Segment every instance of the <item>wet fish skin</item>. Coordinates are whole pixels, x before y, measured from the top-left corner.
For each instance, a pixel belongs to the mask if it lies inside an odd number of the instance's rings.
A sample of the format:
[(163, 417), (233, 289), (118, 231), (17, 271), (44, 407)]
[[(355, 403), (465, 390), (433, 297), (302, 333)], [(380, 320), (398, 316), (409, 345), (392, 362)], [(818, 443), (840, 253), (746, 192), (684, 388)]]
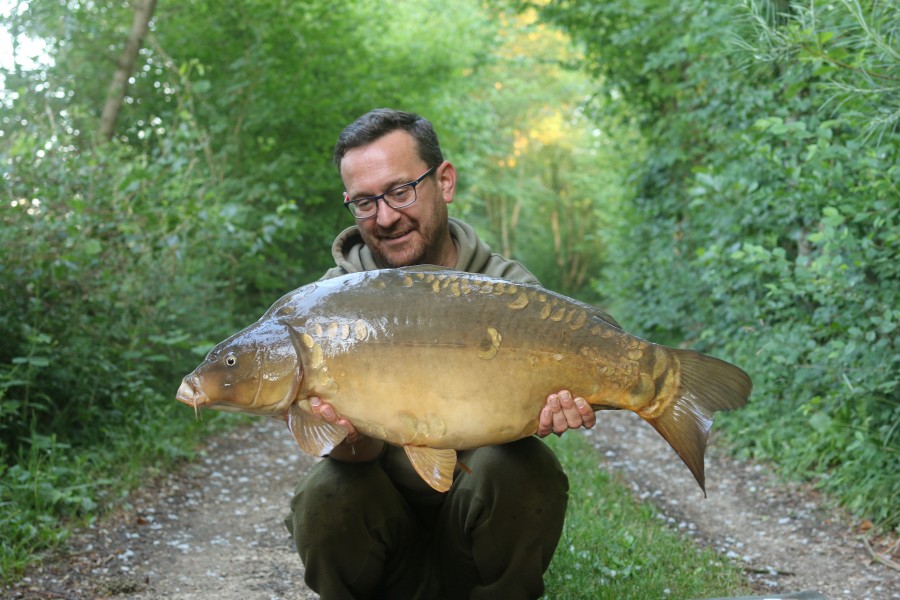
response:
[(449, 489), (458, 450), (507, 442), (534, 434), (546, 396), (564, 388), (586, 399), (594, 409), (625, 409), (634, 411), (663, 434), (704, 488), (703, 457), (713, 412), (744, 406), (752, 388), (749, 377), (737, 367), (699, 353), (660, 346), (626, 333), (595, 308), (536, 286), (431, 267), (410, 267), (352, 274), (300, 287), (276, 302), (259, 321), (216, 346), (201, 365), (183, 381), (176, 398), (194, 407), (287, 416), (291, 430), (304, 452), (325, 455), (347, 434), (343, 429), (311, 416), (308, 397), (319, 396), (364, 434), (404, 447), (418, 473), (436, 489)]

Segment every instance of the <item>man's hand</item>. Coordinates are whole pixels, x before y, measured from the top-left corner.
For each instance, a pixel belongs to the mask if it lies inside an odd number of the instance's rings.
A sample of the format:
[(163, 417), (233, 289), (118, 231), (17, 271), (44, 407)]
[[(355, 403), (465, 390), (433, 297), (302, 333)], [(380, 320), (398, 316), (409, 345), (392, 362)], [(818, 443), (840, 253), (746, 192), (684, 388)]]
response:
[(329, 403), (322, 402), (320, 398), (316, 396), (311, 396), (309, 400), (313, 415), (328, 422), (345, 428), (348, 432), (347, 436), (343, 443), (347, 443), (351, 444), (357, 442), (362, 437), (352, 424), (347, 419), (339, 417)]
[(373, 460), (378, 457), (383, 448), (384, 442), (379, 440), (361, 435), (348, 419), (340, 417), (329, 403), (322, 402), (320, 398), (314, 396), (309, 398), (313, 415), (330, 423), (338, 425), (346, 429), (348, 434), (344, 441), (332, 450), (328, 457), (348, 462), (357, 462)]
[(583, 398), (573, 398), (571, 393), (567, 390), (563, 390), (558, 393), (548, 396), (546, 404), (540, 413), (537, 434), (541, 438), (553, 433), (560, 435), (569, 429), (586, 428), (592, 428), (596, 422), (595, 412)]

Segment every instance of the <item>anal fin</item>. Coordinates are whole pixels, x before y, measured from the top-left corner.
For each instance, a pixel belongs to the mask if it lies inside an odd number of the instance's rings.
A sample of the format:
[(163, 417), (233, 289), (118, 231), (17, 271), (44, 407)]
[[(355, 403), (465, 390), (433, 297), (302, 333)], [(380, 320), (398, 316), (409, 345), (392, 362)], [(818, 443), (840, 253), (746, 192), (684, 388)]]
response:
[(404, 449), (412, 465), (421, 478), (434, 489), (440, 492), (445, 492), (449, 490), (452, 484), (457, 460), (456, 451), (452, 449), (437, 449), (421, 446), (415, 446), (405, 445)]
[(347, 429), (323, 420), (300, 408), (299, 404), (295, 403), (290, 406), (287, 416), (288, 427), (301, 449), (308, 454), (315, 456), (323, 456), (329, 453), (347, 437)]

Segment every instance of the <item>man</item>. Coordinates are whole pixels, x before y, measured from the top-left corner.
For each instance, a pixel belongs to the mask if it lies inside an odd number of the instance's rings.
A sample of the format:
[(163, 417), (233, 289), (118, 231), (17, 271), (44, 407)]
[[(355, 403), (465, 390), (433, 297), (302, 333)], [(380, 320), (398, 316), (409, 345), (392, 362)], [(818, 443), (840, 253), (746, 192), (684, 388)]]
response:
[[(460, 471), (446, 494), (434, 491), (412, 470), (403, 450), (361, 435), (329, 405), (316, 398), (310, 400), (316, 415), (349, 430), (345, 441), (314, 467), (298, 487), (286, 523), (304, 563), (306, 584), (324, 598), (538, 598), (543, 592), (543, 578), (561, 534), (567, 499), (568, 481), (553, 453), (534, 437), (507, 444), (461, 452), (460, 459), (471, 471)], [(336, 264), (323, 278), (373, 269), (430, 264), (536, 284), (537, 280), (521, 264), (492, 253), (468, 224), (449, 218), (447, 206), (454, 198), (457, 171), (444, 159), (431, 123), (414, 114), (381, 108), (363, 115), (341, 133), (333, 155), (345, 187), (344, 202), (357, 224), (341, 233), (332, 245)], [(595, 425), (594, 412), (584, 400), (563, 391), (550, 395), (539, 417), (538, 435)]]

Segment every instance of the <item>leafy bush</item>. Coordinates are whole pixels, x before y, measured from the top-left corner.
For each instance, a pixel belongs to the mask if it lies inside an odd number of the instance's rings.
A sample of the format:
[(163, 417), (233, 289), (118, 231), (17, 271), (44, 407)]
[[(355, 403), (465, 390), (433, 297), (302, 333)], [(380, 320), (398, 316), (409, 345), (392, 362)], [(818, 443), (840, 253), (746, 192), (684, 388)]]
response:
[[(11, 167), (8, 182), (11, 200), (0, 205), (0, 290), (0, 445), (0, 522), (6, 533), (0, 564), (5, 572), (38, 546), (60, 540), (66, 531), (58, 523), (92, 514), (143, 472), (136, 466), (146, 463), (167, 464), (190, 453), (197, 427), (190, 412), (175, 404), (174, 393), (180, 379), (212, 344), (234, 328), (235, 314), (248, 307), (235, 301), (233, 263), (253, 237), (231, 222), (214, 195), (202, 192), (204, 177), (184, 161), (171, 161), (164, 155), (138, 154), (113, 146), (78, 152), (69, 138), (58, 138), (50, 145), (25, 132), (15, 132), (0, 154), (0, 161)], [(189, 131), (172, 143), (193, 144)], [(182, 157), (191, 155), (190, 147), (177, 148)]]
[(601, 285), (622, 323), (654, 340), (693, 346), (734, 361), (749, 371), (756, 385), (748, 408), (720, 417), (737, 452), (776, 461), (785, 474), (813, 479), (857, 513), (889, 528), (900, 524), (896, 501), (900, 493), (900, 404), (898, 400), (898, 225), (900, 174), (896, 128), (874, 96), (896, 109), (896, 94), (883, 76), (897, 71), (897, 8), (878, 3), (862, 8), (857, 3), (813, 2), (764, 10), (754, 3), (740, 10), (699, 0), (679, 3), (646, 2), (639, 8), (629, 2), (575, 3), (549, 2), (543, 12), (586, 43), (589, 63), (606, 89), (640, 114), (647, 151), (633, 167), (634, 196), (618, 209), (609, 267)]

